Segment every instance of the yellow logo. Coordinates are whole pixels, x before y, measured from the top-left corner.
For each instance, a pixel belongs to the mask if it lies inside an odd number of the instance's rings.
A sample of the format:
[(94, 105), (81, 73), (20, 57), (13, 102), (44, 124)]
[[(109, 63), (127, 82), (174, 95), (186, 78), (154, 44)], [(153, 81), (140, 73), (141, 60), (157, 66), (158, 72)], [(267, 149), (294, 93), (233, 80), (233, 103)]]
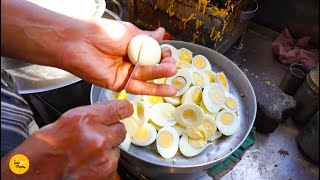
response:
[(10, 159), (9, 163), (9, 167), (13, 173), (18, 174), (24, 174), (29, 168), (29, 164), (30, 166), (28, 158), (25, 155), (21, 154), (17, 154), (15, 155)]

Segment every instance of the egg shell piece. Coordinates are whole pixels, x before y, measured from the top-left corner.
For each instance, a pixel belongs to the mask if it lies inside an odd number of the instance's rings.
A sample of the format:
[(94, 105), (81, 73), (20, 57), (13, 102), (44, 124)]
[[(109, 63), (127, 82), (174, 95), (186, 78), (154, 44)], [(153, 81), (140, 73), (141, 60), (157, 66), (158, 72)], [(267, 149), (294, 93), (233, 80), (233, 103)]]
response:
[(184, 104), (179, 106), (175, 109), (175, 110), (173, 114), (174, 119), (181, 125), (185, 127), (189, 127), (193, 126), (194, 127), (198, 126), (203, 122), (204, 118), (204, 113), (202, 109), (197, 105), (193, 104)]
[(223, 135), (222, 134), (222, 133), (218, 131), (215, 131), (217, 132), (213, 135), (209, 137), (207, 137), (207, 141), (213, 142), (214, 141)]
[(160, 129), (157, 135), (156, 142), (157, 150), (162, 157), (168, 159), (174, 157), (178, 150), (179, 146), (179, 136), (175, 129), (172, 127), (166, 126), (168, 127), (162, 127), (164, 128)]
[[(239, 119), (235, 113), (231, 111), (227, 110), (221, 110), (217, 115), (216, 120), (216, 124), (219, 131), (224, 135), (229, 136), (233, 134), (239, 129), (240, 123)], [(230, 113), (232, 115), (233, 119), (233, 123), (228, 125), (223, 123), (221, 120), (221, 116), (225, 113)]]
[(182, 104), (195, 104), (199, 105), (201, 101), (202, 97), (202, 88), (199, 86), (192, 86), (183, 94), (182, 99)]
[(129, 151), (129, 149), (131, 145), (131, 138), (129, 134), (126, 134), (126, 138), (125, 139), (120, 145), (125, 151)]
[(216, 83), (210, 83), (205, 86), (203, 90), (202, 97), (203, 102), (206, 109), (212, 113), (215, 113), (219, 111), (223, 106), (226, 100), (224, 88), (220, 84)]
[(149, 132), (145, 132), (143, 131), (143, 132), (141, 136), (139, 136), (139, 137), (143, 136), (141, 137), (145, 138), (144, 135), (149, 133), (148, 139), (144, 142), (139, 142), (135, 140), (135, 138), (140, 131), (138, 131), (142, 129), (138, 129), (135, 135), (131, 138), (131, 142), (135, 145), (140, 146), (147, 146), (151, 144), (155, 141), (157, 135), (157, 131), (156, 131), (155, 127), (148, 123), (145, 124), (141, 127), (139, 128), (144, 128), (143, 130), (147, 130)]
[(153, 122), (159, 126), (163, 126), (161, 127), (168, 126), (172, 126), (176, 124), (177, 123), (175, 119), (173, 117), (173, 112), (174, 112), (176, 108), (171, 104), (167, 103), (159, 103), (155, 105), (150, 109), (150, 117)]
[(211, 70), (211, 65), (209, 61), (205, 56), (201, 55), (197, 55), (193, 57), (192, 61), (192, 65), (198, 69), (201, 70)]
[[(129, 43), (128, 48), (128, 56), (130, 60), (133, 64), (136, 64), (139, 56), (139, 62), (139, 66), (146, 66), (155, 65), (159, 63), (161, 59), (161, 49), (159, 43), (154, 39), (146, 35), (140, 35), (133, 37)], [(139, 55), (139, 50), (140, 52), (140, 58)]]
[(200, 148), (195, 148), (190, 145), (188, 141), (188, 136), (186, 132), (184, 132), (180, 140), (179, 144), (179, 148), (182, 154), (187, 157), (191, 157), (195, 156), (199, 154), (203, 151), (210, 145), (211, 145), (210, 143)]
[[(229, 110), (233, 112), (237, 112), (239, 108), (239, 103), (236, 97), (229, 92), (225, 92), (226, 97), (226, 101), (222, 108), (222, 110)], [(236, 106), (235, 107), (235, 108), (232, 107)], [(227, 99), (230, 98), (232, 99)]]

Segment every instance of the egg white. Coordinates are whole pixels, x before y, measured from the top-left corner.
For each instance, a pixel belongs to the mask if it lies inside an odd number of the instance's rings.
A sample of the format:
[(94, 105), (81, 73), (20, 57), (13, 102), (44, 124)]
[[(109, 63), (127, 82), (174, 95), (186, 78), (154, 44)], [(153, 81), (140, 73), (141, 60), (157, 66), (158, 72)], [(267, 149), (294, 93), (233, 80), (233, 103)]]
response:
[[(222, 85), (223, 88), (228, 92), (229, 92), (229, 83), (227, 78), (225, 74), (223, 73), (225, 72), (220, 72), (216, 73), (216, 82)], [(226, 81), (226, 85), (223, 84), (219, 77), (220, 76), (222, 76), (225, 81)]]
[[(154, 105), (150, 110), (150, 117), (153, 122), (159, 126), (172, 126), (176, 124), (177, 123), (175, 119), (174, 119), (172, 115), (176, 108), (171, 104), (167, 103), (161, 103)], [(162, 114), (165, 113), (166, 113), (166, 115)]]
[[(223, 106), (226, 100), (224, 88), (220, 84), (216, 83), (210, 83), (205, 86), (203, 90), (202, 97), (203, 102), (208, 111), (212, 112), (210, 113), (215, 113), (219, 111)], [(214, 97), (210, 96), (210, 91), (212, 92), (211, 88), (212, 89), (214, 89), (213, 93)]]
[[(208, 77), (203, 71), (196, 68), (189, 68), (190, 72), (191, 70), (191, 75), (192, 79), (191, 84), (195, 86), (200, 86), (201, 88), (205, 88), (203, 87), (210, 83), (210, 81)], [(197, 81), (196, 81), (194, 76), (195, 74), (199, 75), (202, 79), (203, 80), (203, 84), (202, 85), (197, 83)]]
[(188, 141), (188, 136), (186, 132), (186, 130), (182, 135), (182, 136), (179, 143), (179, 148), (182, 154), (187, 157), (191, 157), (195, 156), (199, 154), (204, 150), (211, 144), (209, 143), (204, 146), (200, 148), (195, 148), (190, 145)]
[(237, 106), (235, 109), (230, 109), (226, 104), (226, 103), (223, 105), (222, 110), (227, 109), (225, 110), (229, 110), (233, 112), (237, 112), (239, 108), (239, 103), (237, 99), (236, 100), (235, 96), (228, 92), (225, 92), (226, 98), (231, 98), (236, 102)]
[(195, 104), (199, 105), (200, 102), (202, 97), (200, 99), (199, 103), (195, 103), (193, 100), (193, 96), (196, 90), (200, 90), (201, 92), (200, 96), (202, 96), (202, 88), (199, 86), (191, 86), (183, 95), (182, 100), (182, 104)]
[(176, 106), (180, 105), (181, 103), (182, 102), (180, 97), (164, 97), (164, 101), (173, 105)]
[(159, 47), (163, 48), (164, 47), (168, 47), (171, 51), (171, 57), (175, 59), (176, 60), (180, 59), (179, 58), (178, 56), (178, 52), (177, 48), (176, 48), (173, 46), (169, 44), (163, 44)]
[(186, 129), (187, 128), (183, 126), (178, 123), (177, 123), (173, 126), (172, 126), (176, 131), (177, 132), (180, 137)]
[(217, 132), (213, 135), (209, 137), (207, 137), (207, 141), (211, 141), (212, 142), (216, 140), (217, 139), (222, 136), (222, 133), (218, 131), (215, 131)]
[[(157, 135), (156, 142), (156, 146), (159, 153), (162, 157), (167, 159), (171, 158), (177, 153), (179, 146), (179, 136), (175, 129), (172, 127), (166, 126), (168, 127), (162, 127), (164, 128), (160, 129)], [(171, 134), (173, 138), (173, 144), (169, 147), (165, 148), (160, 146), (158, 139), (159, 135), (163, 132), (167, 132)]]
[[(191, 126), (195, 127), (199, 125), (203, 122), (204, 118), (204, 113), (201, 107), (195, 104), (185, 104), (178, 106), (175, 110), (173, 114), (174, 119), (181, 125), (185, 127), (191, 127)], [(196, 117), (193, 119), (186, 118), (184, 117), (184, 113), (188, 111), (192, 111)]]
[(172, 85), (172, 81), (177, 77), (183, 77), (186, 81), (185, 87), (184, 85), (180, 90), (178, 90), (175, 96), (179, 96), (183, 94), (190, 86), (192, 81), (192, 75), (190, 71), (188, 70), (190, 69), (179, 69), (175, 75), (168, 78), (167, 77), (166, 84), (171, 85)]
[[(147, 105), (150, 107), (154, 106), (154, 105), (159, 103), (163, 103), (164, 101), (163, 97), (159, 96), (155, 96), (143, 95), (143, 100), (146, 104)], [(157, 100), (154, 102), (152, 101)]]
[(131, 145), (131, 138), (129, 134), (126, 134), (126, 138), (125, 139), (120, 145), (124, 150), (129, 151), (129, 149)]
[[(209, 61), (205, 56), (201, 55), (197, 55), (193, 57), (192, 62), (193, 66), (200, 70), (211, 70), (211, 65)], [(203, 59), (205, 62), (205, 66), (202, 68), (197, 67), (195, 64), (195, 61), (198, 57), (199, 59), (199, 57)]]
[(188, 51), (186, 52), (191, 53), (191, 56), (189, 60), (187, 61), (184, 62), (186, 62), (190, 63), (192, 61), (193, 55), (193, 54), (189, 49), (185, 48), (181, 48), (180, 50), (179, 48), (177, 55), (178, 55), (178, 59), (183, 61), (185, 60), (181, 59), (180, 56), (183, 51)]
[(154, 126), (148, 123), (145, 124), (141, 127), (147, 128), (149, 130), (150, 134), (150, 135), (149, 139), (145, 142), (144, 143), (136, 142), (132, 136), (131, 141), (134, 145), (141, 146), (147, 146), (151, 144), (155, 141), (157, 134), (157, 132)]
[[(105, 94), (108, 101), (109, 100), (117, 100), (117, 95), (118, 97), (119, 92), (117, 92), (110, 90), (107, 89)], [(132, 101), (137, 101), (141, 100), (141, 95), (136, 95), (128, 93), (127, 94), (127, 100)]]
[[(240, 123), (238, 116), (233, 112), (228, 110), (223, 110), (219, 112), (216, 117), (216, 124), (219, 131), (224, 135), (229, 136), (233, 134), (239, 129)], [(225, 124), (221, 122), (221, 115), (224, 113), (229, 113), (233, 116), (234, 120), (232, 124), (228, 125)]]
[[(216, 73), (214, 71), (210, 70), (204, 70), (204, 72), (207, 76), (209, 80), (210, 83), (216, 82)], [(209, 76), (212, 76), (212, 81), (211, 78)]]

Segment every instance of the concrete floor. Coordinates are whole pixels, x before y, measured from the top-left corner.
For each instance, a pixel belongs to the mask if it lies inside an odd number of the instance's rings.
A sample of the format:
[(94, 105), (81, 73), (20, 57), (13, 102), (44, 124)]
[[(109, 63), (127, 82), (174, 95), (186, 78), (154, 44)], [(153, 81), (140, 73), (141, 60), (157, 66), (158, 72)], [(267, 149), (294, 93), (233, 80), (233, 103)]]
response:
[[(257, 132), (256, 143), (245, 152), (241, 161), (229, 172), (222, 178), (223, 180), (238, 179), (251, 179), (260, 180), (258, 179), (286, 180), (290, 179), (295, 180), (306, 180), (319, 179), (319, 165), (312, 162), (303, 155), (299, 149), (296, 138), (301, 127), (296, 126), (295, 122), (290, 118), (284, 122), (272, 133), (266, 135)], [(244, 48), (241, 50), (230, 49), (224, 54), (242, 68), (249, 70), (246, 74), (255, 89), (254, 83), (259, 79), (270, 81), (271, 85), (278, 86), (280, 83), (287, 70), (287, 67), (279, 63), (273, 55), (271, 45), (273, 38), (270, 33), (260, 32), (259, 33), (255, 30), (249, 30), (244, 39)], [(280, 149), (288, 151), (289, 155), (282, 155), (278, 153)]]

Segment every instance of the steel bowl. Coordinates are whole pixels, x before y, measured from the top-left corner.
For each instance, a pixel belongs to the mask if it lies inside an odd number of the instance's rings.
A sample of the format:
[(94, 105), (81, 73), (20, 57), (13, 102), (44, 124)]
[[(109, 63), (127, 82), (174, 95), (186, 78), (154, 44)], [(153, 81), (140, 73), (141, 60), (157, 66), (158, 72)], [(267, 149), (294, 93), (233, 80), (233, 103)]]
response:
[[(155, 143), (147, 147), (140, 147), (133, 145), (130, 147), (129, 151), (121, 150), (121, 156), (129, 163), (145, 176), (157, 179), (156, 177), (164, 177), (169, 173), (173, 173), (177, 174), (184, 173), (190, 174), (200, 172), (224, 160), (234, 152), (241, 145), (248, 135), (254, 123), (257, 107), (255, 94), (252, 86), (245, 74), (229, 59), (216, 51), (200, 45), (179, 41), (162, 41), (161, 44), (167, 43), (172, 45), (178, 49), (181, 48), (186, 48), (192, 51), (194, 55), (200, 54), (206, 56), (212, 65), (212, 70), (216, 72), (223, 71), (229, 80), (230, 91), (239, 101), (239, 111), (240, 127), (234, 135), (227, 137), (219, 138), (216, 142), (214, 146), (209, 146), (200, 154), (190, 158), (184, 157), (181, 153), (177, 153), (172, 159), (163, 159), (155, 150)], [(90, 99), (92, 104), (103, 100), (103, 88), (93, 85), (91, 89)]]

